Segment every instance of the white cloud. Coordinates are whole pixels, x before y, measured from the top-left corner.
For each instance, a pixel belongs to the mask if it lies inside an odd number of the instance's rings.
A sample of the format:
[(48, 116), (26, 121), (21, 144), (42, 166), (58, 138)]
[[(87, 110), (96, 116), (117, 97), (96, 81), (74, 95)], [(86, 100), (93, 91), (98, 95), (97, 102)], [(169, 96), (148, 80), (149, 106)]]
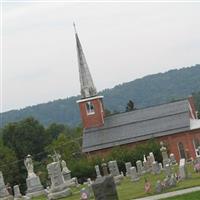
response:
[(7, 110), (44, 102), (73, 95), (79, 94), (79, 90), (78, 70), (74, 35), (72, 23), (76, 22), (78, 31), (89, 66), (98, 90), (114, 86), (114, 85), (141, 77), (145, 75), (165, 71), (171, 68), (189, 66), (199, 62), (200, 43), (200, 14), (199, 9), (200, 4), (190, 3), (172, 3), (170, 4), (156, 3), (77, 3), (51, 4), (49, 7), (47, 3), (39, 4), (10, 4), (3, 8), (6, 9), (3, 28), (4, 38), (4, 44), (3, 49), (4, 53), (3, 80), (3, 101), (4, 99), (3, 109)]

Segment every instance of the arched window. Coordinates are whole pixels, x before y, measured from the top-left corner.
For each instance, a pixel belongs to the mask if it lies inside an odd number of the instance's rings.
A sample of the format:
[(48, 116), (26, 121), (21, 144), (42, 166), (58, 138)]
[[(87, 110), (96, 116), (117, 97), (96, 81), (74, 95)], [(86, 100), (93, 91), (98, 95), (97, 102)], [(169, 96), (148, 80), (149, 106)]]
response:
[(194, 147), (196, 154), (196, 156), (200, 156), (200, 153), (198, 148), (200, 147), (200, 140), (198, 138), (194, 138), (193, 141)]
[(186, 158), (186, 156), (184, 146), (182, 142), (179, 142), (178, 145), (180, 156), (182, 158)]

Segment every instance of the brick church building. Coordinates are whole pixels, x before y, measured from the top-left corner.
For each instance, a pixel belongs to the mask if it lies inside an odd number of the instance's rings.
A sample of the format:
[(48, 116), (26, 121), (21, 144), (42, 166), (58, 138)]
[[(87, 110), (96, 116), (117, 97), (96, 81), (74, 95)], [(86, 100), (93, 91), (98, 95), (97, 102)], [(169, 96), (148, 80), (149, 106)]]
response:
[(162, 141), (167, 144), (170, 153), (174, 153), (177, 160), (181, 158), (191, 159), (191, 157), (195, 158), (199, 154), (198, 149), (200, 145), (200, 121), (197, 117), (197, 111), (196, 113), (194, 102), (192, 97), (182, 100), (170, 103), (160, 105), (117, 114), (105, 117), (103, 102), (103, 96), (99, 96), (94, 85), (83, 51), (77, 32), (75, 31), (79, 70), (79, 74), (82, 98), (76, 102), (79, 104), (83, 127), (83, 132), (82, 151), (90, 155), (106, 155), (114, 146), (123, 146), (134, 147), (136, 144), (144, 142), (152, 138), (156, 138), (158, 141)]

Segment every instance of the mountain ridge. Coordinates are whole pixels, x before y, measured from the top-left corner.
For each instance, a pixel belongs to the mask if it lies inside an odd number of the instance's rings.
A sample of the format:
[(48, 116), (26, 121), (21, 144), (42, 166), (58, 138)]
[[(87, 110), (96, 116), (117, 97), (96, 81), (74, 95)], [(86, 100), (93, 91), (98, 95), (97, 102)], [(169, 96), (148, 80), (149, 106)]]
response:
[[(117, 85), (112, 88), (102, 90), (99, 94), (104, 96), (104, 101), (105, 107), (113, 112), (121, 112), (125, 110), (126, 104), (130, 99), (134, 101), (136, 108), (142, 108), (155, 105), (169, 102), (173, 100), (178, 99), (185, 98), (195, 92), (200, 92), (200, 64), (196, 64), (195, 66), (180, 68), (182, 69), (173, 69), (166, 72), (148, 75), (134, 80), (129, 82), (123, 83)], [(32, 116), (39, 120), (42, 124), (46, 126), (53, 122), (58, 123), (66, 124), (70, 126), (75, 126), (80, 123), (79, 108), (76, 104), (76, 100), (80, 99), (80, 95), (75, 96), (71, 96), (64, 99), (59, 99), (26, 107), (18, 110), (12, 110), (1, 113), (0, 112), (0, 116), (2, 120), (1, 127), (5, 125), (10, 122), (18, 121), (26, 117)]]

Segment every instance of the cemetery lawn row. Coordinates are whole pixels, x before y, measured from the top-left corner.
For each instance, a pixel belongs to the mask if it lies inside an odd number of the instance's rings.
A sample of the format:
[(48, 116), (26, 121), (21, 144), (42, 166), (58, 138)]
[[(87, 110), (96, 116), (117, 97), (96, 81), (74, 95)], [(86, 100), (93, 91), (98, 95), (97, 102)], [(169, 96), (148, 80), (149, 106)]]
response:
[[(125, 177), (124, 178), (121, 183), (117, 187), (118, 194), (120, 200), (131, 200), (131, 199), (143, 197), (151, 195), (156, 195), (155, 190), (156, 181), (158, 180), (162, 180), (166, 177), (163, 171), (161, 174), (155, 175), (150, 174), (146, 174), (140, 177), (140, 180), (136, 182), (132, 182), (129, 178)], [(192, 165), (188, 166), (189, 171), (191, 174), (191, 178), (179, 182), (176, 187), (173, 187), (169, 189), (167, 189), (163, 192), (169, 192), (187, 188), (195, 187), (196, 186), (200, 186), (200, 174), (194, 172)], [(74, 194), (70, 197), (62, 199), (64, 200), (75, 200), (80, 199), (80, 194), (79, 192), (81, 188), (77, 188), (72, 190)], [(150, 181), (151, 185), (152, 188), (150, 193), (148, 194), (147, 195), (144, 191), (144, 178), (146, 178)], [(173, 169), (174, 172), (178, 170), (179, 169), (176, 165)], [(47, 198), (36, 198), (33, 200), (44, 200)], [(90, 200), (94, 200), (94, 198), (90, 198)]]

